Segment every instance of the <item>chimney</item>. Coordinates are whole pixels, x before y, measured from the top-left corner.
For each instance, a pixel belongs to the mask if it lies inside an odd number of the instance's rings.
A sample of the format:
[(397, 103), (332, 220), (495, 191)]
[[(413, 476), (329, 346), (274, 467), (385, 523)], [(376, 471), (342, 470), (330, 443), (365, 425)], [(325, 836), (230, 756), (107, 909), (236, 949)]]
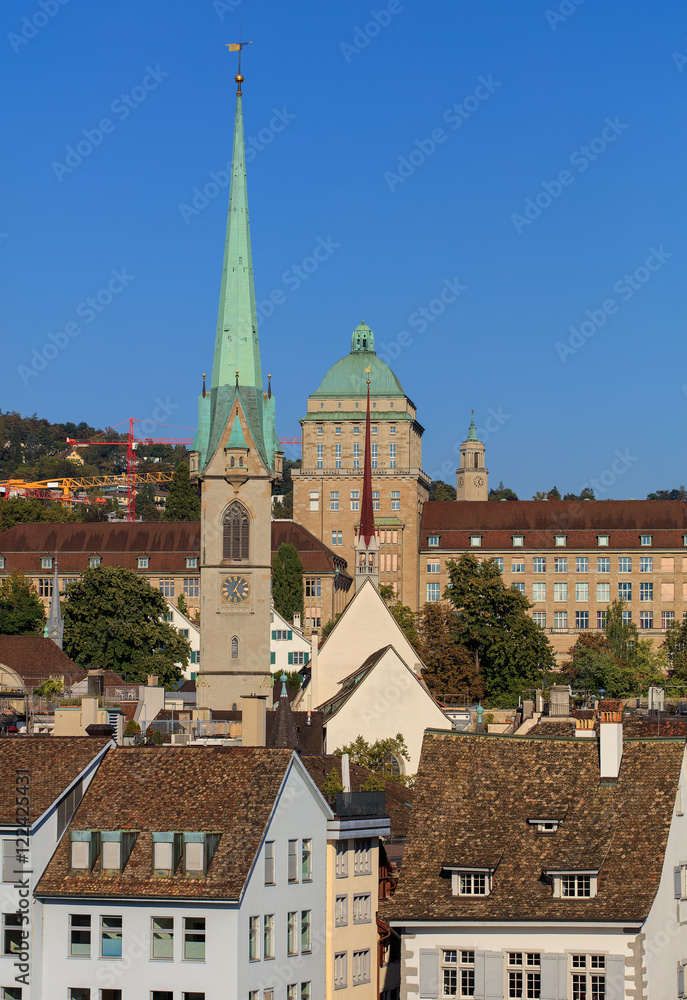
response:
[(350, 764), (349, 755), (345, 753), (341, 758), (341, 783), (343, 786), (343, 791), (346, 793), (350, 793), (351, 789), (350, 776)]
[(601, 712), (599, 729), (600, 735), (600, 777), (602, 781), (617, 781), (621, 765), (623, 749), (622, 716), (620, 712)]
[(244, 697), (241, 702), (242, 716), (242, 737), (241, 742), (242, 746), (262, 747), (266, 746), (266, 704), (267, 696), (250, 695)]
[(300, 630), (301, 628), (301, 616), (300, 612), (294, 612), (293, 619), (293, 627)]
[(310, 706), (312, 710), (316, 710), (319, 702), (318, 677), (318, 656), (319, 636), (316, 630), (311, 633), (310, 679)]
[(158, 676), (150, 673), (147, 677), (147, 686), (152, 687), (158, 687)]

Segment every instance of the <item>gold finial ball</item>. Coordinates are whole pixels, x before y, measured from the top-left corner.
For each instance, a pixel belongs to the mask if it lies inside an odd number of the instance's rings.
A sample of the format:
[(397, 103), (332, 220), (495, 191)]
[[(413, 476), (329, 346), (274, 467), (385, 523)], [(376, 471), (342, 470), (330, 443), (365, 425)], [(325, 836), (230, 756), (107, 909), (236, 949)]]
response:
[(245, 81), (243, 75), (239, 74), (235, 77), (235, 81), (238, 85)]

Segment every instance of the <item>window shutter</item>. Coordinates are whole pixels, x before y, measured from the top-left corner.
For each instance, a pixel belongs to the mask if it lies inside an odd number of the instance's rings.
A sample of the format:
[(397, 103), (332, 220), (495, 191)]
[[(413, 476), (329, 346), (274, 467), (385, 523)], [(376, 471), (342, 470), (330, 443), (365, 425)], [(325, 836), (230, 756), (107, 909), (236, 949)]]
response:
[(293, 634), (291, 630), (287, 631), (287, 640), (289, 640), (289, 641), (293, 639)]
[(270, 656), (270, 665), (275, 665), (276, 661), (276, 653), (271, 651)]
[(625, 962), (624, 957), (620, 956), (609, 955), (606, 959), (606, 996), (607, 1000), (624, 1000), (625, 994)]
[(419, 976), (419, 996), (431, 1000), (437, 1000), (439, 992), (438, 955), (436, 949), (420, 949)]
[(560, 956), (556, 954), (541, 954), (541, 1000), (559, 1000), (567, 995), (564, 993), (559, 993), (559, 957), (565, 961), (565, 956)]
[(682, 898), (682, 867), (677, 865), (674, 869), (674, 896), (677, 900)]
[(272, 640), (276, 640), (276, 630), (272, 630), (271, 635)]
[(491, 952), (485, 953), (485, 987), (484, 994), (485, 1000), (502, 1000), (504, 994), (503, 971), (503, 957), (501, 953)]
[(475, 997), (485, 997), (485, 951), (475, 951)]
[(304, 664), (306, 665), (309, 663), (310, 659), (310, 655), (309, 653), (305, 653)]
[(679, 963), (677, 973), (678, 979), (677, 994), (679, 998), (684, 998), (685, 966), (681, 963)]
[(292, 667), (293, 665), (293, 653), (289, 653), (289, 666)]

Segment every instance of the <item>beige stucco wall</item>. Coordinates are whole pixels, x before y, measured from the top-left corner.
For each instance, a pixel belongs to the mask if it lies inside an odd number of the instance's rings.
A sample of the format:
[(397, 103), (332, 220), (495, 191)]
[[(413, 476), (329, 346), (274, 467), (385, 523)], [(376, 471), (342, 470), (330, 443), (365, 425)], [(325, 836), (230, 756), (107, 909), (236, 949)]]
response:
[[(377, 943), (378, 939), (375, 916), (378, 908), (378, 880), (379, 858), (378, 839), (372, 837), (371, 875), (354, 875), (354, 839), (348, 839), (348, 877), (337, 877), (335, 868), (336, 840), (327, 840), (327, 913), (326, 996), (327, 1000), (377, 1000)], [(370, 982), (352, 986), (353, 951), (370, 949)], [(371, 899), (370, 909), (371, 919), (365, 923), (353, 923), (353, 896), (369, 892)], [(347, 987), (334, 990), (334, 955), (343, 952), (347, 952)], [(346, 926), (335, 926), (335, 905), (336, 895), (348, 895), (348, 922)]]

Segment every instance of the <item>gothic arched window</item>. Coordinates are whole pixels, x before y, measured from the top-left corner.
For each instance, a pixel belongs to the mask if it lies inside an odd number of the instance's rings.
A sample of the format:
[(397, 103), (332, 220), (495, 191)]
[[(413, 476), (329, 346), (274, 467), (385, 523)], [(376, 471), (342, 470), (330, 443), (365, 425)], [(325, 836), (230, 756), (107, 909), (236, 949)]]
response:
[(474, 468), (479, 468), (479, 457), (478, 453), (475, 453), (474, 458)]
[(233, 637), (231, 640), (231, 658), (236, 660), (239, 656), (239, 641), (237, 637)]
[(247, 511), (241, 503), (234, 501), (226, 510), (223, 520), (223, 559), (234, 561), (248, 560), (249, 556), (249, 516)]

